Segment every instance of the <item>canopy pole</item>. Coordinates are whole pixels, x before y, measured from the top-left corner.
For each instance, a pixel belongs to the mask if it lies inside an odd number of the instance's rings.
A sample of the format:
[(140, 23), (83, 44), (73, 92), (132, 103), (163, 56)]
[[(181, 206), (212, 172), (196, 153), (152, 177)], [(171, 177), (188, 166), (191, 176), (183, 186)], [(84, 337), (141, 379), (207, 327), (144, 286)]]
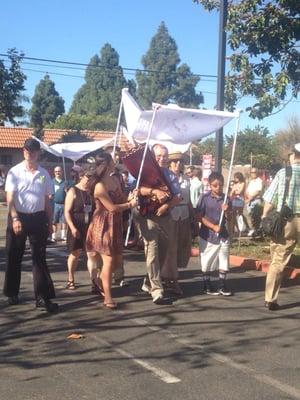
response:
[(117, 144), (118, 136), (120, 125), (121, 118), (123, 106), (123, 98), (122, 96), (120, 104), (118, 117), (117, 124), (115, 132), (114, 143), (112, 154), (112, 157), (114, 161), (116, 149)]
[[(159, 106), (154, 106), (154, 110), (149, 128), (145, 146), (143, 155), (137, 180), (135, 189), (139, 189), (138, 188), (140, 184), (141, 176), (144, 164), (147, 151), (149, 144), (153, 126), (156, 114), (159, 108)], [(132, 210), (129, 218), (128, 225), (125, 242), (125, 246), (127, 246), (129, 238), (130, 231), (133, 219), (133, 213)]]
[[(240, 118), (240, 113), (239, 111), (238, 116), (236, 121), (236, 125), (232, 150), (230, 165), (228, 174), (228, 178), (225, 192), (224, 203), (225, 205), (227, 202), (228, 196), (229, 194), (230, 184), (233, 166), (234, 159), (236, 146), (237, 139), (237, 135), (239, 130)], [(219, 226), (221, 226), (224, 214), (224, 210), (222, 210), (219, 222)]]
[(67, 179), (66, 175), (66, 171), (65, 158), (63, 152), (62, 154), (62, 158), (63, 166), (64, 178), (65, 182)]

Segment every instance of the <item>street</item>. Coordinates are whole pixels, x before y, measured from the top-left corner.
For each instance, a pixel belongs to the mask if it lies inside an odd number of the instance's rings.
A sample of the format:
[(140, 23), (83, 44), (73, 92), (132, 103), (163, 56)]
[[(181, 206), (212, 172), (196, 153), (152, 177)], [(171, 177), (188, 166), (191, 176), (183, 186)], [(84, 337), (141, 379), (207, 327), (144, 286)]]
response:
[[(250, 400), (257, 399), (300, 399), (299, 364), (300, 351), (299, 346), (300, 287), (297, 279), (286, 282), (280, 293), (279, 303), (283, 306), (280, 311), (270, 312), (264, 307), (263, 294), (265, 277), (264, 273), (233, 268), (227, 283), (235, 292), (234, 297), (200, 295), (198, 258), (192, 258), (187, 269), (180, 272), (184, 297), (160, 306), (153, 304), (149, 295), (140, 291), (145, 270), (145, 264), (142, 252), (125, 250), (125, 266), (130, 287), (115, 287), (112, 292), (119, 305), (117, 312), (104, 309), (99, 298), (91, 294), (88, 274), (82, 258), (76, 277), (76, 283), (80, 286), (74, 291), (66, 290), (66, 250), (64, 244), (48, 247), (48, 264), (55, 283), (60, 312), (52, 316), (34, 309), (30, 254), (26, 253), (24, 258), (21, 287), (21, 304), (8, 307), (4, 295), (0, 296), (1, 322), (1, 371), (0, 376), (1, 400), (16, 400), (99, 399), (103, 400), (120, 399), (210, 399)], [(2, 288), (4, 275), (4, 253), (3, 248), (0, 252), (0, 283)], [(72, 332), (83, 336), (78, 339), (67, 339)]]

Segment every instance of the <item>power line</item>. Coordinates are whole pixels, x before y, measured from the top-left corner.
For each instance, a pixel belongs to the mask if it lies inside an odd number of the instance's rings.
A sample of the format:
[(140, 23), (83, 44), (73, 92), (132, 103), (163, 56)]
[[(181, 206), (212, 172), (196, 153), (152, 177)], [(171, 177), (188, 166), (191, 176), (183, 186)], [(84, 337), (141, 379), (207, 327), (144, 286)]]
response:
[[(85, 67), (96, 68), (103, 68), (112, 69), (112, 68), (104, 65), (99, 65), (95, 66), (84, 63), (75, 62), (59, 60), (47, 59), (32, 57), (27, 57), (23, 56), (22, 59), (28, 60), (37, 61), (67, 65), (73, 65)], [(158, 74), (159, 73), (170, 73), (168, 72), (161, 71), (155, 70), (141, 69), (137, 68), (132, 68), (118, 66), (113, 68), (115, 68), (121, 67), (124, 71), (141, 72), (154, 73)], [(217, 78), (217, 75), (205, 74), (197, 74), (191, 73), (191, 76), (197, 77), (202, 78), (200, 77), (213, 78)], [(0, 52), (0, 56), (5, 57), (9, 57), (9, 54), (1, 53)], [(175, 75), (178, 72), (174, 72)]]

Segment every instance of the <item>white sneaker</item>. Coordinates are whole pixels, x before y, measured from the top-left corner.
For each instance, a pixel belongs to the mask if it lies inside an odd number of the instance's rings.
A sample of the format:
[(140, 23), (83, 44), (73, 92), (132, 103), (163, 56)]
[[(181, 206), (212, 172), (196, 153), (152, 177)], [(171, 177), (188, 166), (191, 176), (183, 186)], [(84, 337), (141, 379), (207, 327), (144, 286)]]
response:
[(145, 277), (143, 283), (143, 284), (141, 288), (142, 291), (146, 293), (149, 293), (150, 295), (151, 290), (150, 286), (147, 284), (146, 279)]
[(149, 286), (144, 282), (141, 288), (142, 291), (146, 293), (149, 293), (150, 295), (150, 291), (151, 291)]
[(253, 229), (252, 229), (248, 232), (247, 236), (250, 237), (252, 237), (253, 233), (254, 235), (255, 230)]
[(158, 304), (163, 300), (163, 295), (160, 293), (158, 294), (153, 297), (153, 303)]

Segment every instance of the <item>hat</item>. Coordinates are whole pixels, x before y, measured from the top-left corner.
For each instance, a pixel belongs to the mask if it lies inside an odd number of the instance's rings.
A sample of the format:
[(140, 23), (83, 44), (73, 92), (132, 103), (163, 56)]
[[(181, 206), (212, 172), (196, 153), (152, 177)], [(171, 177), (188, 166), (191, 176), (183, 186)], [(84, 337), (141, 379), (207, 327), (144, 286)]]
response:
[(294, 149), (298, 152), (300, 153), (300, 143), (298, 143), (294, 145)]
[(40, 149), (40, 143), (36, 140), (32, 138), (29, 138), (25, 140), (23, 148), (29, 151), (39, 151)]
[(169, 154), (168, 159), (169, 161), (180, 160), (184, 160), (184, 154), (178, 151), (179, 152), (174, 152)]

